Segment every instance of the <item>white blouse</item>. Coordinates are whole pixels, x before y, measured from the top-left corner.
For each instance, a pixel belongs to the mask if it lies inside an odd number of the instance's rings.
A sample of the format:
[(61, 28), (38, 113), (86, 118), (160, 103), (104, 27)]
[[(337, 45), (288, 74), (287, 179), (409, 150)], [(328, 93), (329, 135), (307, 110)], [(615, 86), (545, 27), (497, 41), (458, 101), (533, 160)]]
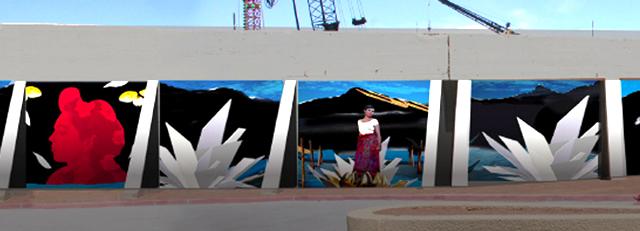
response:
[(362, 120), (358, 120), (358, 129), (360, 134), (362, 135), (373, 134), (375, 131), (375, 126), (378, 126), (379, 124), (378, 120), (376, 119), (372, 119), (367, 122), (362, 122)]

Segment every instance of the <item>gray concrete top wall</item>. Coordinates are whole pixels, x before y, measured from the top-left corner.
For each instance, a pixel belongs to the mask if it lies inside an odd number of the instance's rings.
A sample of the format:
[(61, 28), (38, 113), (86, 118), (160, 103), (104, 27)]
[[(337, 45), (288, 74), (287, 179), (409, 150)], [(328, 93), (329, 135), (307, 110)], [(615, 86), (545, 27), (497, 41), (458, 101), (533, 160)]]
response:
[(229, 28), (122, 27), (89, 26), (17, 25), (0, 25), (0, 79), (25, 80), (71, 80), (75, 81), (112, 80), (185, 79), (298, 79), (302, 80), (345, 79), (379, 80), (388, 79), (411, 79), (542, 78), (582, 78), (605, 77), (611, 78), (640, 76), (640, 69), (636, 65), (640, 47), (640, 32), (598, 32), (598, 36), (592, 38), (583, 32), (567, 32), (531, 31), (519, 36), (501, 36), (482, 31), (466, 30), (425, 32), (417, 30), (346, 30), (335, 33), (273, 29), (255, 32), (235, 31)]

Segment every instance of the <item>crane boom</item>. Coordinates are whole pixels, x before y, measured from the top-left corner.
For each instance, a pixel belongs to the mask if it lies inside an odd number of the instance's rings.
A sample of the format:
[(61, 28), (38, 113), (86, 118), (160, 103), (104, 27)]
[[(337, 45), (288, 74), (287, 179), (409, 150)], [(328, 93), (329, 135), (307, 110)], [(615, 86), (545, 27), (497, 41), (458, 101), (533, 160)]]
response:
[(517, 33), (509, 29), (510, 23), (508, 23), (505, 27), (484, 17), (465, 8), (449, 1), (450, 0), (438, 0), (443, 4), (455, 10), (465, 16), (475, 21), (493, 31), (499, 34), (513, 34), (517, 35)]

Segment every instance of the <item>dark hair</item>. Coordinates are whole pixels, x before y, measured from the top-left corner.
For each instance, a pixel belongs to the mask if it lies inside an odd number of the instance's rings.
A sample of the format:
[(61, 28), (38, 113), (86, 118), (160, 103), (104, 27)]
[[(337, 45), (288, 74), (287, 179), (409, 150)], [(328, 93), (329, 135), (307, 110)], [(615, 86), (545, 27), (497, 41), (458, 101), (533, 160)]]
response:
[(365, 105), (364, 109), (362, 110), (373, 109), (375, 108), (371, 105)]

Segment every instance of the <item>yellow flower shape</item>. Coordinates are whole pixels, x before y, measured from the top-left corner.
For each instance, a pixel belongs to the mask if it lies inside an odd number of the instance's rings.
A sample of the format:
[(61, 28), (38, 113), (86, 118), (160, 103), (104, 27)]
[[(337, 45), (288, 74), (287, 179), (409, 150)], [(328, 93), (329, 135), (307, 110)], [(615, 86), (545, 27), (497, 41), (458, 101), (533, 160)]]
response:
[(143, 98), (145, 95), (145, 90), (147, 89), (142, 89), (144, 90), (139, 91), (139, 93)]
[(37, 98), (41, 96), (42, 94), (41, 90), (39, 88), (32, 86), (27, 86), (25, 89), (25, 91), (27, 98)]
[(135, 91), (127, 91), (123, 93), (122, 93), (119, 98), (119, 101), (125, 103), (130, 103), (139, 98), (138, 93)]

